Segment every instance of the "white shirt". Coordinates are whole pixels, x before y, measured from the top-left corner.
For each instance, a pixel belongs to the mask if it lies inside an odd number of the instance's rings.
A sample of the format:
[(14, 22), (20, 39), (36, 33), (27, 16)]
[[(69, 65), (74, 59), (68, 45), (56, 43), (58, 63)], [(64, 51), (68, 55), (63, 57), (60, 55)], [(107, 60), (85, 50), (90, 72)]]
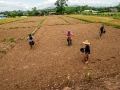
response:
[(29, 42), (35, 41), (34, 40), (34, 39), (33, 35), (31, 41), (28, 35), (28, 38), (27, 38)]

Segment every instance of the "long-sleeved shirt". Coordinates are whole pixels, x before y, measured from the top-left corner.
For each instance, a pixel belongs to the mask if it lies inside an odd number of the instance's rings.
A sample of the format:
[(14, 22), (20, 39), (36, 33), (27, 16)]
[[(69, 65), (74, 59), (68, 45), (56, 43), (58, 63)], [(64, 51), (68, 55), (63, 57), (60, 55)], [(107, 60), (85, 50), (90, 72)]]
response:
[(91, 54), (90, 53), (90, 47), (91, 46), (87, 45), (85, 47), (85, 53)]
[(69, 36), (67, 33), (67, 37), (70, 38), (74, 35), (72, 34), (71, 32)]
[(32, 36), (31, 35), (32, 39), (30, 39), (29, 35), (28, 38), (27, 38), (29, 42), (30, 42), (34, 41), (34, 37)]

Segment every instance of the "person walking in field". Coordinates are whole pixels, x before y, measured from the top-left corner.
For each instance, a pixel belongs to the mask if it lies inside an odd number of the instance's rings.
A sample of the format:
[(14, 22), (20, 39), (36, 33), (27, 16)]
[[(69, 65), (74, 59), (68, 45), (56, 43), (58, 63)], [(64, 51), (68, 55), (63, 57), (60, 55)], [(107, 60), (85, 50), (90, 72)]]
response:
[(32, 48), (34, 44), (34, 38), (30, 33), (27, 39), (29, 42), (30, 48)]
[(85, 53), (84, 56), (84, 60), (86, 64), (88, 63), (90, 52), (90, 44), (87, 39), (85, 42), (82, 42), (86, 45), (85, 46), (84, 50), (85, 48), (84, 53)]
[(101, 38), (104, 32), (105, 33), (106, 32), (104, 28), (104, 25), (102, 25), (102, 27), (100, 29), (100, 41), (101, 39)]
[(72, 37), (73, 35), (69, 29), (66, 37), (67, 37), (68, 46), (72, 45)]

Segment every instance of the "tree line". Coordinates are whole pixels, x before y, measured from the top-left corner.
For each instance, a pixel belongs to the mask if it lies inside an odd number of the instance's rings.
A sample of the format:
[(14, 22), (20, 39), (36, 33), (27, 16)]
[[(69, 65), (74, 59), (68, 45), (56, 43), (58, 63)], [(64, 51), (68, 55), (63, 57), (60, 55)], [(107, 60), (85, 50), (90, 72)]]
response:
[(33, 8), (32, 9), (32, 10), (23, 11), (21, 10), (15, 11), (17, 10), (11, 11), (5, 11), (0, 13), (1, 14), (7, 15), (9, 17), (14, 17), (19, 16), (17, 17), (22, 16), (39, 16), (48, 15), (48, 11), (46, 10), (39, 10), (35, 7)]
[(109, 12), (110, 10), (110, 8), (117, 8), (118, 12), (120, 12), (120, 4), (116, 6), (112, 7), (91, 7), (87, 5), (79, 6), (68, 6), (67, 1), (69, 0), (58, 0), (55, 2), (55, 6), (57, 7), (50, 9), (46, 9), (40, 10), (35, 7), (32, 8), (32, 10), (22, 11), (21, 10), (15, 11), (17, 10), (12, 11), (8, 11), (0, 12), (0, 14), (4, 14), (8, 16), (9, 17), (24, 16), (40, 16), (49, 15), (49, 12), (54, 12), (58, 15), (69, 14), (80, 14), (85, 10), (92, 10), (99, 11), (99, 13)]

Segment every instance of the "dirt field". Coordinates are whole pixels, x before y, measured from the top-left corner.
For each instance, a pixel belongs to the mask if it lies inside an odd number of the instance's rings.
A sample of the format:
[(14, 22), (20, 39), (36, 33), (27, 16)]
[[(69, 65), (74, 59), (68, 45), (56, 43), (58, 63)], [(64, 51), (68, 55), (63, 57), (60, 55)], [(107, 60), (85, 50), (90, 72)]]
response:
[[(34, 31), (40, 22), (40, 20), (44, 17), (33, 17), (35, 18), (31, 18), (20, 21), (12, 22), (14, 23), (9, 23), (1, 25), (0, 26), (0, 50), (7, 52), (5, 51), (9, 49), (15, 46), (13, 45), (16, 43), (17, 43), (18, 40), (22, 40), (23, 39), (30, 33)], [(14, 40), (14, 41), (10, 46), (10, 38), (13, 38)], [(0, 52), (0, 59), (3, 55), (3, 52), (2, 55)]]
[[(120, 30), (109, 26), (104, 26), (107, 32), (102, 36), (102, 40), (99, 40), (99, 29), (102, 24), (96, 23), (89, 23), (70, 18), (63, 16), (62, 17), (71, 23), (68, 23), (63, 20), (57, 16), (49, 16), (42, 24), (40, 29), (34, 34), (35, 40), (35, 45), (33, 49), (30, 49), (27, 39), (16, 42), (14, 47), (6, 52), (6, 54), (2, 55), (0, 59), (0, 90), (120, 90), (120, 68), (119, 70), (120, 64)], [(0, 25), (0, 39), (7, 38), (11, 37), (18, 38), (24, 37), (35, 29), (39, 23), (41, 17), (36, 17), (23, 21), (19, 21), (12, 23)], [(82, 42), (89, 39), (91, 50), (90, 59), (88, 64), (84, 64), (83, 59), (83, 54), (78, 50), (85, 45)], [(66, 39), (66, 34), (69, 29), (74, 35), (72, 39), (73, 41), (73, 45), (68, 47)], [(9, 27), (21, 27), (32, 27), (30, 28), (19, 28), (12, 31)], [(87, 74), (91, 71), (92, 72), (91, 77), (91, 81), (88, 82), (88, 78)], [(26, 21), (28, 23), (22, 23)]]

